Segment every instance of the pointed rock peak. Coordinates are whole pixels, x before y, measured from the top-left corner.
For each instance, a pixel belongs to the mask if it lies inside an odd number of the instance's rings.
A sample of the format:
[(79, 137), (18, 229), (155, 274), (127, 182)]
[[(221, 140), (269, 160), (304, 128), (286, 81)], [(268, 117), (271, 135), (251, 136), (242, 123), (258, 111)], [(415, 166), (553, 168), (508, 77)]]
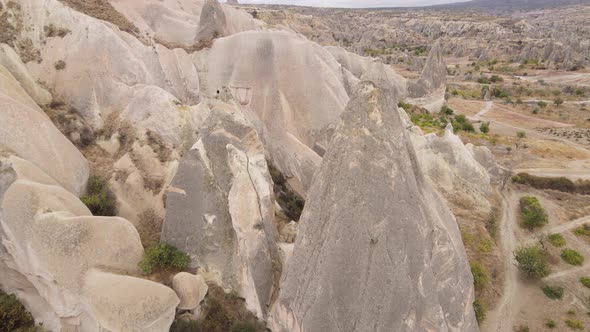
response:
[(454, 136), (454, 129), (451, 123), (448, 123), (446, 127), (445, 128), (445, 135), (453, 134)]
[(225, 13), (219, 2), (216, 0), (207, 0), (203, 6), (201, 13), (199, 24), (199, 27), (195, 42), (198, 43), (208, 43), (219, 37), (222, 37), (226, 35), (226, 28), (227, 22)]
[(396, 96), (370, 82), (361, 82), (347, 106), (321, 165), (308, 192), (307, 202), (299, 224), (299, 230), (292, 256), (284, 272), (279, 297), (272, 310), (270, 325), (273, 331), (369, 331), (391, 331), (421, 330), (477, 331), (477, 325), (472, 307), (473, 297), (472, 279), (456, 221), (441, 199), (424, 179), (400, 115), (396, 110)]
[(428, 82), (432, 89), (438, 89), (446, 83), (446, 78), (447, 70), (446, 65), (444, 61), (442, 50), (442, 46), (440, 40), (437, 40), (432, 47), (429, 54), (422, 72), (421, 78)]

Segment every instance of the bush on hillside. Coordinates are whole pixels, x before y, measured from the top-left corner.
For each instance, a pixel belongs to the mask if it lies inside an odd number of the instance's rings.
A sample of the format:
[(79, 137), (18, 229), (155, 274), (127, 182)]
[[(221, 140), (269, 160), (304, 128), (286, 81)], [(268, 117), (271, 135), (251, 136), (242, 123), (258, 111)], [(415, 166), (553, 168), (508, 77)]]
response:
[(536, 245), (530, 245), (517, 248), (513, 252), (514, 258), (520, 271), (530, 278), (537, 279), (547, 276), (550, 272), (549, 265), (546, 253), (540, 250), (540, 248)]
[(556, 247), (562, 247), (566, 244), (566, 240), (565, 239), (562, 235), (558, 233), (554, 233), (547, 236), (547, 239), (549, 243)]
[(478, 262), (471, 262), (470, 265), (471, 272), (473, 276), (474, 284), (475, 288), (480, 289), (486, 286), (489, 282), (489, 275), (487, 271), (484, 266), (483, 266)]
[(87, 194), (80, 198), (83, 203), (87, 206), (94, 216), (116, 216), (116, 197), (108, 187), (107, 180), (97, 176), (93, 176), (88, 179), (87, 190)]
[(561, 299), (563, 296), (564, 288), (562, 287), (543, 286), (542, 289), (543, 292), (548, 298), (553, 299)]
[(171, 245), (165, 243), (161, 243), (156, 245), (152, 246), (145, 250), (143, 258), (139, 263), (139, 266), (144, 273), (150, 274), (158, 270), (174, 269), (175, 270), (183, 270), (187, 268), (190, 262), (190, 256)]
[(567, 249), (562, 250), (561, 254), (561, 258), (566, 262), (571, 265), (582, 265), (584, 261), (584, 257), (579, 253), (576, 251), (572, 249), (567, 248)]
[(537, 227), (541, 227), (548, 223), (548, 217), (545, 211), (540, 204), (537, 198), (532, 196), (525, 196), (520, 198), (520, 213), (521, 225), (527, 229), (532, 230)]
[(8, 294), (0, 290), (0, 331), (32, 331), (42, 331), (35, 327), (34, 319), (32, 316), (20, 302), (14, 294)]

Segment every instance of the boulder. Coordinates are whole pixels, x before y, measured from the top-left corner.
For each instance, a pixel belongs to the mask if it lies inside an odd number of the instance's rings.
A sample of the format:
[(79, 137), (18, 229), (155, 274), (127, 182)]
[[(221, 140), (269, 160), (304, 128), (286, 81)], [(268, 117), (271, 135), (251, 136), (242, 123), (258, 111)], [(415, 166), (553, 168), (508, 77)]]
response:
[(478, 331), (472, 305), (474, 296), (473, 281), (455, 218), (426, 180), (420, 169), (414, 150), (396, 107), (397, 101), (395, 96), (369, 82), (362, 82), (347, 107), (309, 192), (294, 250), (283, 273), (280, 294), (272, 309), (270, 324), (273, 331)]
[(208, 291), (208, 287), (202, 276), (190, 274), (191, 273), (182, 272), (174, 275), (172, 282), (172, 287), (180, 299), (180, 302), (177, 308), (181, 310), (196, 310), (198, 313), (198, 308)]

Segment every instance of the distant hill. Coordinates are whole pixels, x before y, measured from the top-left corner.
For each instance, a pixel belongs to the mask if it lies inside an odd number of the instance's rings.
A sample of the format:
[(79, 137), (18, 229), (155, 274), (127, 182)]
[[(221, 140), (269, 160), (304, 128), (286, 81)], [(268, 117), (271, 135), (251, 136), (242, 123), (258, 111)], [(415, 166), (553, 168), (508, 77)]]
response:
[(590, 4), (590, 0), (472, 0), (472, 1), (449, 4), (432, 6), (427, 8), (440, 9), (472, 9), (477, 10), (500, 11), (525, 10), (544, 8), (557, 7), (566, 5), (581, 4)]

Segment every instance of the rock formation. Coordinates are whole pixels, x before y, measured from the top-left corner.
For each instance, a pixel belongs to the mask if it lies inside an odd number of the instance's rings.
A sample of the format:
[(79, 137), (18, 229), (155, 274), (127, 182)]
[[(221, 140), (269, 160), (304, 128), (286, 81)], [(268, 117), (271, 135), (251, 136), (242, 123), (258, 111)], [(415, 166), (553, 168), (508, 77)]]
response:
[(177, 308), (183, 311), (191, 311), (194, 318), (199, 318), (200, 310), (200, 304), (207, 294), (208, 287), (202, 276), (190, 274), (191, 273), (182, 272), (175, 275), (172, 281), (173, 288), (180, 298), (180, 303)]
[(273, 331), (427, 331), (476, 331), (477, 327), (472, 307), (473, 295), (472, 279), (457, 226), (451, 213), (423, 176), (410, 140), (397, 110), (396, 97), (368, 82), (362, 82), (348, 105), (309, 192), (293, 254), (283, 274), (280, 295), (273, 308), (271, 323)]
[(236, 103), (232, 101), (212, 100), (212, 113), (202, 128), (198, 139), (182, 160), (167, 195), (167, 213), (162, 232), (162, 241), (173, 244), (182, 250), (193, 255), (196, 265), (210, 275), (214, 275), (217, 282), (239, 291), (246, 300), (247, 307), (262, 319), (265, 315), (273, 289), (274, 269), (278, 268), (279, 259), (276, 244), (278, 236), (273, 222), (274, 204), (270, 177), (263, 148), (256, 131), (243, 117)]
[[(450, 123), (446, 128), (443, 136), (439, 137), (434, 133), (423, 135), (420, 129), (416, 127), (412, 129), (410, 136), (422, 170), (428, 177), (434, 185), (445, 197), (452, 196), (468, 201), (473, 205), (485, 211), (489, 211), (491, 207), (487, 197), (491, 192), (491, 180), (487, 169), (475, 159), (473, 149), (469, 149), (454, 132)], [(478, 154), (480, 159), (491, 158), (487, 161), (481, 160), (489, 165), (494, 160), (484, 151), (488, 148), (480, 147)]]
[(111, 274), (105, 271), (116, 271), (128, 274), (136, 273), (143, 251), (137, 231), (129, 221), (116, 217), (93, 217), (88, 209), (77, 197), (84, 189), (88, 174), (87, 162), (71, 143), (55, 128), (49, 119), (40, 109), (25, 102), (27, 97), (19, 83), (0, 65), (0, 87), (0, 100), (3, 129), (0, 134), (0, 286), (6, 291), (15, 292), (38, 321), (50, 330), (75, 329), (86, 331), (97, 331), (105, 329), (113, 331), (164, 331), (171, 323), (179, 300), (172, 290), (160, 284), (128, 276)]

